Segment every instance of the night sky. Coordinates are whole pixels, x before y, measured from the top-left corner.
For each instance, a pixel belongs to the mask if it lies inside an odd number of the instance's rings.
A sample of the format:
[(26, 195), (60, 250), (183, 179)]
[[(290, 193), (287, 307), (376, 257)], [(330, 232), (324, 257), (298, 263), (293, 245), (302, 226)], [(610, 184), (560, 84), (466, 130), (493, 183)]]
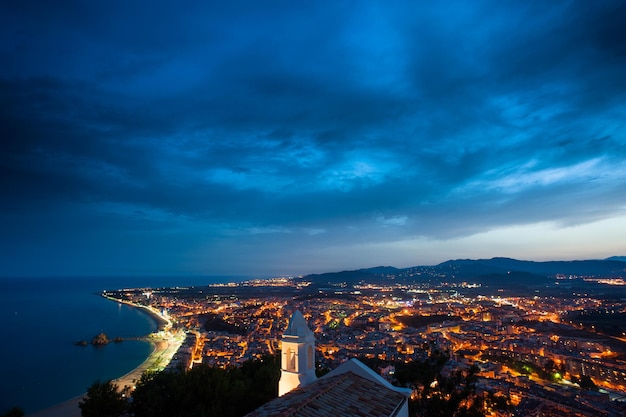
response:
[(434, 264), (453, 258), (511, 257), (534, 260), (603, 258), (626, 253), (626, 3), (619, 1), (431, 1), (187, 2), (165, 5), (152, 1), (2, 1), (0, 5), (0, 276), (81, 275), (303, 274), (384, 265), (401, 267)]

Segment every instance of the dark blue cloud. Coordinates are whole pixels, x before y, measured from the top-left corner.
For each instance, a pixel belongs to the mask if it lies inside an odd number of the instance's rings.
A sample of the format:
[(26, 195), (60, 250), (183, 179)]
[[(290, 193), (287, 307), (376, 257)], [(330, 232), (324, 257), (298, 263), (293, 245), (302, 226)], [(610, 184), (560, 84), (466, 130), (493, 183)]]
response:
[[(324, 5), (281, 2), (268, 5), (198, 3), (183, 7), (139, 2), (96, 4), (70, 1), (52, 4), (28, 1), (2, 5), (0, 16), (0, 119), (3, 135), (0, 150), (3, 274), (43, 274), (304, 272), (370, 264), (372, 256), (363, 246), (380, 248), (376, 264), (391, 259), (405, 265), (442, 261), (437, 255), (419, 256), (429, 242), (454, 241), (499, 229), (550, 223), (556, 229), (612, 219), (623, 223), (626, 144), (623, 121), (626, 108), (626, 40), (621, 27), (626, 11), (622, 2), (567, 3), (523, 2), (449, 2), (442, 4), (336, 2)], [(606, 256), (625, 250), (622, 242), (606, 241)], [(414, 244), (414, 253), (397, 255), (394, 248)], [(571, 248), (573, 257), (586, 252), (583, 244)], [(37, 266), (25, 261), (36, 254)]]

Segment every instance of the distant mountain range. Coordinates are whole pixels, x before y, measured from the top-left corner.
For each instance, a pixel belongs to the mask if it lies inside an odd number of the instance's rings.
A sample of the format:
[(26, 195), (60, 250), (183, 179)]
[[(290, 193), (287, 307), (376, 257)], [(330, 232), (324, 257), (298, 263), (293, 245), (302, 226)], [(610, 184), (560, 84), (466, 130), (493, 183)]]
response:
[(434, 266), (418, 266), (400, 269), (389, 266), (381, 266), (356, 270), (309, 275), (301, 278), (318, 285), (335, 285), (343, 283), (347, 285), (353, 285), (361, 282), (368, 283), (401, 282), (431, 282), (436, 281), (459, 282), (475, 282), (490, 286), (506, 284), (528, 286), (554, 283), (556, 276), (567, 277), (588, 277), (607, 278), (626, 277), (626, 256), (615, 256), (602, 260), (550, 261), (544, 262), (526, 261), (499, 257), (488, 259), (464, 259), (450, 260)]

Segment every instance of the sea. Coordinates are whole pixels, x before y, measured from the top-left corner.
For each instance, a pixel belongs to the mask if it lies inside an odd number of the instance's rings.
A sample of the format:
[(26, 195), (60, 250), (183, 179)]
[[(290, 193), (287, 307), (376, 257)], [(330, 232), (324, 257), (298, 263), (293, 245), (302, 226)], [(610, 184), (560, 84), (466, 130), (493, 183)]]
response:
[(108, 300), (97, 294), (103, 290), (126, 288), (193, 286), (204, 286), (212, 283), (242, 281), (247, 277), (132, 277), (128, 278), (80, 277), (65, 278), (0, 278), (0, 415), (15, 406), (20, 407), (28, 414), (76, 397), (86, 392), (88, 387), (97, 380), (104, 381), (116, 378), (126, 374), (143, 362), (153, 350), (152, 344), (143, 341), (129, 340), (100, 347), (75, 345), (76, 341), (89, 340), (102, 331), (110, 337), (135, 337), (147, 335), (156, 329), (156, 323), (144, 311)]

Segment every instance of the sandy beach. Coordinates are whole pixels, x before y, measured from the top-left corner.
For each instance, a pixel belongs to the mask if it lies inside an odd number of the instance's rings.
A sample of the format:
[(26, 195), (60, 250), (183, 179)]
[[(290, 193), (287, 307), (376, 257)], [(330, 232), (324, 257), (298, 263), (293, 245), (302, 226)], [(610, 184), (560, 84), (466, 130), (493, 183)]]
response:
[[(154, 346), (154, 350), (144, 362), (127, 374), (113, 380), (112, 382), (118, 385), (120, 389), (126, 386), (134, 387), (141, 377), (144, 372), (148, 370), (159, 370), (164, 368), (170, 361), (184, 340), (184, 333), (172, 333), (162, 331), (165, 326), (170, 323), (146, 307), (141, 309), (145, 311), (157, 322), (159, 334), (158, 338), (155, 334), (146, 337), (145, 340), (150, 342)], [(79, 396), (45, 409), (26, 415), (29, 417), (81, 417), (81, 411), (79, 407), (79, 403), (85, 394)], [(133, 307), (140, 308), (138, 305), (127, 303)]]
[(184, 336), (180, 335), (173, 335), (167, 338), (154, 338), (150, 341), (154, 344), (155, 348), (149, 357), (139, 366), (127, 374), (112, 381), (121, 388), (127, 386), (134, 388), (135, 385), (139, 380), (144, 372), (150, 370), (159, 370), (164, 368), (170, 361), (184, 340)]

